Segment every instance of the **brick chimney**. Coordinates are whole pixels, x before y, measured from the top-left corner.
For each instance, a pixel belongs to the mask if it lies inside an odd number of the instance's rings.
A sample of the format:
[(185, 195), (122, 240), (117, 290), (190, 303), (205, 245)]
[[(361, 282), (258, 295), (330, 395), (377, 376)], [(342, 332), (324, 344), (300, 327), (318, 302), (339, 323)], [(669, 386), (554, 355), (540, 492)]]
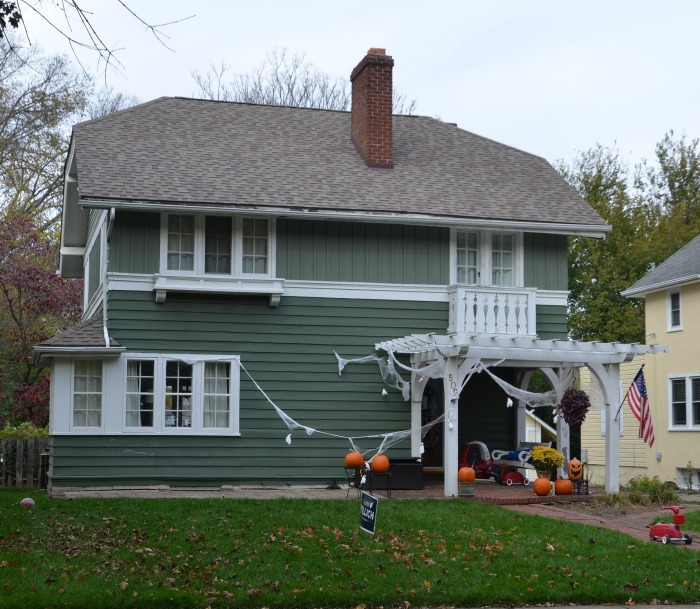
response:
[(393, 58), (387, 55), (384, 48), (371, 48), (353, 71), (350, 78), (352, 85), (351, 130), (353, 143), (368, 167), (393, 168), (392, 103), (393, 88), (392, 84)]

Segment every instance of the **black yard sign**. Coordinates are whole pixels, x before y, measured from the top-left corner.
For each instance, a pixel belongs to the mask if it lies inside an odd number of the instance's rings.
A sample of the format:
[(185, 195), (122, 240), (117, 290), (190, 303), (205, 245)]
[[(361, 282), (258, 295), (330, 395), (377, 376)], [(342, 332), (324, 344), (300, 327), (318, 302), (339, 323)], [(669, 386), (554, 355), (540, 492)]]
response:
[(375, 528), (377, 515), (378, 499), (371, 495), (363, 491), (361, 494), (361, 529), (371, 534), (375, 534)]

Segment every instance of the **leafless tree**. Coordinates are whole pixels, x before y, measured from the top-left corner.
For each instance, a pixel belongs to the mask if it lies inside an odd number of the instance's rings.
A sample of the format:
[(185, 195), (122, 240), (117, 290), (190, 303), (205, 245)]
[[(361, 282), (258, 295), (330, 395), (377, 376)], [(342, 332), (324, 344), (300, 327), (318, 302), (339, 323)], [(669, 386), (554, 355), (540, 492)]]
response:
[[(117, 67), (121, 65), (116, 55), (117, 49), (108, 44), (101, 33), (96, 30), (91, 20), (92, 13), (84, 8), (82, 0), (0, 0), (0, 39), (6, 36), (8, 28), (20, 29), (26, 22), (22, 13), (33, 13), (64, 37), (73, 53), (77, 62), (82, 66), (77, 54), (78, 48), (96, 52), (104, 64), (106, 73), (107, 67)], [(114, 0), (153, 35), (159, 43), (168, 48), (163, 28), (192, 18), (194, 15), (156, 24), (147, 22), (123, 0)], [(24, 32), (27, 38), (32, 38), (24, 25)]]
[[(339, 78), (334, 79), (318, 70), (314, 65), (307, 62), (303, 54), (288, 55), (286, 49), (281, 51), (275, 50), (266, 57), (265, 61), (250, 74), (237, 74), (228, 80), (230, 66), (223, 61), (218, 65), (211, 64), (209, 72), (203, 73), (192, 71), (192, 76), (198, 88), (195, 94), (205, 99), (274, 105), (342, 110), (349, 110), (351, 99), (350, 85), (347, 79)], [(410, 114), (415, 110), (416, 100), (407, 100), (404, 94), (399, 94), (394, 89), (393, 96), (393, 111), (397, 114)]]

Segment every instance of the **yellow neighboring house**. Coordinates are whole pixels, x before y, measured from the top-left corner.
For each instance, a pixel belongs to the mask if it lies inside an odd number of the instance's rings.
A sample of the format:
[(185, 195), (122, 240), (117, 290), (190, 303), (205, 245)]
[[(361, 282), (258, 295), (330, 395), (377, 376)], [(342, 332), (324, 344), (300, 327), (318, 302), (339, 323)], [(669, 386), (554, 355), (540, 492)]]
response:
[[(699, 235), (621, 294), (633, 298), (645, 298), (647, 338), (652, 342), (668, 345), (668, 352), (646, 358), (645, 374), (656, 440), (652, 448), (647, 451), (647, 476), (657, 476), (664, 481), (674, 481), (682, 488), (687, 488), (690, 481), (695, 489), (700, 487), (700, 235)], [(639, 432), (635, 421), (634, 431)], [(629, 410), (626, 402), (624, 409)]]
[[(586, 366), (580, 369), (580, 388), (588, 393), (592, 406), (581, 429), (581, 439), (582, 455), (576, 455), (585, 463), (584, 476), (591, 484), (603, 486), (605, 477), (605, 409), (599, 385)], [(619, 468), (620, 484), (626, 486), (633, 477), (649, 475), (648, 461), (655, 456), (656, 442), (651, 449), (639, 436), (639, 423), (625, 401), (618, 413), (619, 455)], [(624, 398), (626, 393), (640, 368), (645, 361), (651, 362), (668, 354), (660, 354), (653, 357), (641, 357), (620, 365), (620, 401)], [(653, 412), (653, 422), (656, 423), (656, 416)], [(648, 392), (650, 383), (647, 377)], [(648, 369), (645, 365), (645, 376)]]

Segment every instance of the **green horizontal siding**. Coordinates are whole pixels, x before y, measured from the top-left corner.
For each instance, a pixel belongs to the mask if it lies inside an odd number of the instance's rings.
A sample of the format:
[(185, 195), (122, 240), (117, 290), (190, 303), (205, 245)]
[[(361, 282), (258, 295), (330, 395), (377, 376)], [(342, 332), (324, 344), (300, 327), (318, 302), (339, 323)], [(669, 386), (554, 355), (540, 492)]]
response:
[(542, 305), (538, 305), (536, 311), (537, 333), (540, 339), (547, 340), (553, 340), (558, 339), (565, 340), (568, 335), (567, 310), (565, 306)]
[(277, 219), (277, 276), (289, 279), (327, 281), (444, 285), (449, 282), (449, 228), (400, 225)]
[(525, 286), (548, 290), (568, 290), (567, 244), (567, 237), (563, 235), (555, 235), (524, 233), (524, 274)]
[(114, 272), (143, 274), (157, 273), (159, 269), (160, 243), (160, 214), (128, 211), (118, 211), (115, 216), (110, 241), (109, 271)]
[[(410, 429), (410, 403), (403, 401), (396, 389), (382, 396), (384, 386), (377, 363), (348, 365), (341, 377), (333, 351), (348, 359), (373, 354), (375, 342), (418, 332), (444, 332), (448, 315), (447, 304), (284, 297), (278, 308), (270, 308), (266, 298), (170, 294), (164, 304), (156, 304), (151, 293), (111, 292), (109, 334), (132, 352), (213, 353), (240, 355), (242, 363), (274, 403), (302, 425), (343, 436), (357, 436)], [(127, 484), (226, 484), (267, 481), (324, 482), (343, 479), (343, 457), (350, 445), (347, 440), (296, 430), (290, 447), (284, 441), (289, 430), (248, 377), (241, 371), (240, 437), (216, 437), (123, 435), (106, 437), (54, 436), (52, 480), (56, 486), (81, 486)], [(406, 441), (390, 450), (389, 456), (407, 457), (410, 444)], [(362, 449), (377, 448), (378, 440), (360, 440)]]

